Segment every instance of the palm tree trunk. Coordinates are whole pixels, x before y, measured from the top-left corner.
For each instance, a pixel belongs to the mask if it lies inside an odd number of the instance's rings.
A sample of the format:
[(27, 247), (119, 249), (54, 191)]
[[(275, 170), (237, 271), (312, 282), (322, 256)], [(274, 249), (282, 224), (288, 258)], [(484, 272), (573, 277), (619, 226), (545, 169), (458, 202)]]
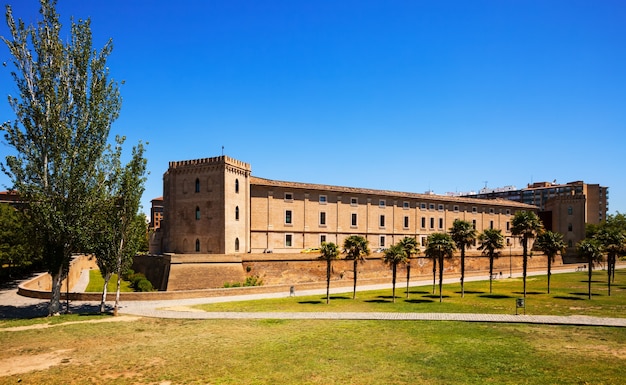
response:
[(465, 246), (462, 246), (461, 249), (461, 290), (462, 298), (464, 298), (464, 282), (465, 262)]
[(353, 299), (356, 299), (356, 295), (357, 277), (357, 264), (358, 262), (356, 258), (354, 260), (354, 275), (353, 284), (354, 282), (353, 289)]
[(439, 260), (439, 286), (440, 302), (442, 302), (442, 279), (443, 281), (444, 259), (442, 255)]
[(395, 290), (396, 278), (397, 264), (394, 263), (392, 269), (392, 302), (395, 303)]
[(551, 270), (552, 257), (551, 255), (547, 255), (548, 259), (547, 274), (547, 278), (548, 294), (550, 294), (550, 288)]
[(436, 276), (437, 258), (435, 257), (433, 257), (433, 287), (432, 294), (434, 295), (436, 291)]
[(490, 294), (492, 294), (492, 290), (493, 272), (493, 264), (494, 260), (493, 253), (490, 253), (489, 258), (489, 263), (490, 267), (489, 268), (489, 272), (490, 278), (489, 276), (490, 282)]
[(528, 253), (527, 249), (528, 245), (528, 240), (527, 236), (524, 236), (522, 240), (523, 248), (523, 296), (525, 299), (526, 295), (526, 282), (527, 275)]
[(409, 297), (410, 289), (410, 274), (411, 266), (409, 262), (407, 265), (407, 285), (406, 296), (407, 300)]
[(607, 259), (608, 280), (608, 296), (612, 295), (611, 294), (611, 284), (612, 266), (612, 257), (610, 254)]
[(326, 276), (327, 280), (326, 295), (326, 303), (329, 304), (329, 291), (330, 285), (331, 267), (331, 260), (329, 259), (327, 259), (327, 272)]
[(593, 260), (590, 255), (589, 257), (589, 261), (587, 263), (589, 264), (589, 268), (587, 269), (589, 277), (589, 284), (588, 282), (589, 290), (589, 299), (591, 299), (591, 275), (593, 268)]

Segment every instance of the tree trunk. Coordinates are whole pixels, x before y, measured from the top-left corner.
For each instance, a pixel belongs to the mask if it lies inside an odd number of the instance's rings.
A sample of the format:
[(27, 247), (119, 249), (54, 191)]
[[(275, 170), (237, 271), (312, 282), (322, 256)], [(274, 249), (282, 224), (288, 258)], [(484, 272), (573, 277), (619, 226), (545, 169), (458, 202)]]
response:
[(395, 303), (395, 290), (397, 265), (394, 263), (392, 267), (392, 302)]
[(354, 260), (354, 270), (353, 289), (353, 299), (356, 299), (356, 294), (357, 276), (357, 264), (358, 262), (356, 258)]
[(489, 272), (490, 290), (490, 294), (492, 294), (492, 290), (493, 272), (493, 265), (494, 259), (493, 254), (490, 254), (489, 257)]
[(63, 276), (63, 265), (62, 263), (57, 272), (52, 275), (52, 279), (51, 298), (49, 303), (48, 312), (48, 316), (56, 316), (60, 314), (60, 303), (61, 287)]
[(120, 248), (118, 253), (117, 268), (117, 280), (116, 295), (114, 309), (114, 316), (118, 315), (119, 302), (120, 298), (121, 284), (121, 279), (122, 271), (121, 273), (123, 251), (124, 239), (122, 238), (120, 242)]
[(548, 290), (548, 294), (550, 294), (550, 288), (551, 272), (552, 256), (550, 255), (546, 256), (548, 257), (547, 276), (547, 282)]
[(327, 270), (326, 274), (327, 278), (326, 292), (326, 303), (329, 304), (329, 290), (330, 286), (331, 266), (331, 261), (329, 258), (327, 261)]
[(527, 251), (528, 243), (528, 239), (525, 235), (522, 240), (523, 250), (523, 293), (524, 299), (526, 296), (526, 284), (527, 275), (528, 253), (528, 249)]
[(461, 290), (462, 298), (464, 298), (464, 282), (465, 262), (465, 246), (462, 246), (461, 249)]
[(407, 285), (406, 296), (407, 300), (409, 298), (410, 288), (410, 274), (411, 266), (410, 264), (411, 263), (407, 264)]
[(589, 278), (589, 284), (588, 282), (589, 290), (589, 299), (591, 299), (591, 276), (593, 269), (593, 260), (590, 255), (588, 263), (589, 267), (587, 270)]
[(611, 285), (612, 267), (612, 258), (613, 258), (610, 254), (607, 259), (608, 286), (608, 296), (611, 296)]
[(436, 276), (437, 258), (435, 257), (433, 257), (433, 285), (432, 294), (434, 295), (436, 291)]
[(442, 283), (443, 277), (444, 263), (444, 259), (442, 255), (439, 260), (439, 286), (440, 302), (442, 302)]
[(111, 273), (110, 272), (105, 274), (104, 280), (104, 284), (100, 308), (100, 312), (101, 314), (105, 312), (106, 300), (107, 293), (108, 289), (108, 281), (109, 283), (111, 277)]

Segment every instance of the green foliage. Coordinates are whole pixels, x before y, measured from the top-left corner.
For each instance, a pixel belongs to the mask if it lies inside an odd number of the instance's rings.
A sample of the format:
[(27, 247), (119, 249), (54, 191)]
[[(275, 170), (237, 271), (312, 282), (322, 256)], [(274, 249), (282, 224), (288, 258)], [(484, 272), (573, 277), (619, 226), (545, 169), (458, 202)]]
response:
[(10, 176), (14, 188), (29, 205), (29, 217), (37, 230), (32, 240), (40, 246), (46, 268), (52, 274), (52, 294), (49, 309), (50, 314), (58, 314), (61, 279), (73, 253), (85, 250), (94, 227), (92, 222), (99, 204), (95, 198), (100, 187), (97, 172), (106, 144), (112, 122), (118, 117), (121, 99), (116, 82), (110, 79), (106, 61), (113, 48), (110, 40), (100, 51), (93, 49), (89, 20), (72, 21), (69, 34), (63, 30), (55, 9), (56, 0), (41, 0), (41, 19), (34, 25), (28, 25), (21, 20), (14, 20), (11, 7), (7, 6), (6, 20), (10, 31), (10, 37), (1, 37), (9, 50), (14, 68), (12, 74), (18, 95), (9, 96), (9, 103), (15, 114), (15, 120), (1, 124), (6, 144), (14, 150), (15, 155), (9, 155), (0, 168)]
[(228, 282), (224, 283), (224, 288), (248, 287), (255, 286), (262, 286), (263, 284), (263, 280), (257, 275), (253, 275), (255, 276), (248, 276), (244, 282), (234, 282), (232, 283)]
[(353, 299), (357, 298), (356, 297), (356, 289), (358, 277), (358, 262), (364, 262), (366, 256), (370, 255), (370, 250), (368, 246), (368, 241), (364, 237), (357, 235), (353, 235), (346, 238), (343, 245), (343, 251), (346, 255), (345, 259), (349, 260), (353, 260)]
[(0, 280), (7, 278), (15, 273), (18, 274), (29, 268), (36, 267), (41, 263), (41, 255), (36, 245), (31, 242), (34, 230), (25, 213), (7, 204), (0, 204)]

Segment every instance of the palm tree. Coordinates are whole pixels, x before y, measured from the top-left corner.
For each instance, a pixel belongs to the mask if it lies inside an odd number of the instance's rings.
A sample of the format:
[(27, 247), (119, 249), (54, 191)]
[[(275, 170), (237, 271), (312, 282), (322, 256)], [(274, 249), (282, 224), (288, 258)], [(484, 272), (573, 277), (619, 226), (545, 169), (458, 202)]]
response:
[(534, 238), (537, 234), (541, 232), (543, 228), (541, 221), (535, 213), (531, 211), (517, 211), (512, 220), (512, 226), (511, 231), (514, 236), (521, 236), (521, 240), (523, 248), (523, 291), (524, 299), (526, 296), (526, 283), (527, 273), (529, 240)]
[(611, 280), (614, 276), (616, 258), (618, 255), (622, 255), (626, 253), (626, 234), (621, 230), (614, 228), (603, 228), (593, 237), (598, 241), (602, 251), (604, 251), (607, 255), (608, 288), (608, 295), (611, 296)]
[(478, 237), (480, 244), (478, 249), (483, 251), (483, 254), (486, 254), (489, 258), (490, 291), (490, 295), (492, 292), (493, 268), (494, 258), (498, 258), (500, 253), (496, 250), (501, 250), (504, 246), (504, 238), (500, 229), (487, 229), (482, 233)]
[(370, 250), (368, 246), (368, 241), (364, 237), (357, 235), (352, 235), (345, 239), (343, 247), (343, 250), (346, 255), (345, 259), (352, 260), (354, 261), (354, 280), (353, 299), (357, 298), (356, 297), (357, 273), (357, 268), (358, 262), (364, 262), (366, 256), (370, 255)]
[(393, 303), (395, 303), (395, 289), (396, 279), (397, 265), (401, 263), (407, 263), (408, 259), (408, 255), (405, 250), (401, 243), (397, 243), (385, 250), (383, 258), (383, 262), (391, 266), (392, 268), (392, 293)]
[(415, 237), (404, 237), (398, 242), (402, 247), (407, 255), (407, 286), (406, 297), (409, 298), (409, 292), (410, 272), (411, 268), (410, 261), (412, 255), (419, 253), (419, 248), (417, 244), (417, 241)]
[(551, 266), (555, 259), (556, 255), (560, 253), (562, 255), (565, 253), (566, 246), (563, 240), (563, 236), (561, 233), (549, 231), (545, 231), (545, 232), (539, 235), (537, 239), (537, 248), (544, 252), (547, 257), (547, 283), (548, 293), (550, 293)]
[(602, 258), (602, 254), (600, 248), (600, 246), (596, 240), (592, 239), (584, 239), (577, 244), (577, 249), (578, 255), (587, 259), (588, 263), (588, 298), (592, 300), (591, 289), (591, 285), (593, 265), (595, 262), (599, 262)]
[(465, 252), (466, 248), (473, 244), (476, 238), (476, 231), (474, 228), (473, 224), (467, 221), (456, 219), (453, 223), (452, 228), (450, 228), (449, 232), (457, 247), (460, 251), (461, 261), (461, 292), (463, 298), (464, 296), (464, 284), (465, 262)]
[(444, 266), (444, 258), (451, 258), (456, 248), (453, 240), (449, 234), (443, 233), (433, 233), (427, 237), (427, 244), (425, 252), (426, 256), (430, 257), (434, 261), (438, 259), (439, 265), (439, 286), (440, 302), (442, 302), (442, 286)]
[(336, 259), (339, 253), (339, 249), (336, 244), (331, 242), (327, 243), (326, 242), (322, 242), (320, 249), (321, 254), (319, 258), (325, 260), (327, 264), (326, 278), (327, 282), (326, 293), (326, 303), (329, 304), (329, 295), (330, 281), (332, 266), (332, 260)]

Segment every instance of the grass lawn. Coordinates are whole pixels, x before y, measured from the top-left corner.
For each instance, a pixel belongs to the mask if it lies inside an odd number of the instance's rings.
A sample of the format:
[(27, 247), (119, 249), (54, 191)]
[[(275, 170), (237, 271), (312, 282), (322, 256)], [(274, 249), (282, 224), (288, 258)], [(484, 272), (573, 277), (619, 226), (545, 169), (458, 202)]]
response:
[[(42, 328), (50, 319), (0, 321), (0, 384), (83, 384), (87, 383), (142, 384), (598, 384), (622, 384), (626, 375), (626, 328), (534, 325), (432, 321), (224, 320), (173, 320), (144, 318), (127, 322), (89, 322), (113, 317), (74, 315), (54, 317), (55, 326)], [(412, 288), (409, 301), (404, 300), (404, 290), (399, 288), (397, 304), (391, 303), (391, 290), (359, 294), (355, 302), (350, 295), (335, 295), (328, 307), (321, 296), (211, 305), (211, 309), (224, 306), (231, 310), (281, 310), (434, 311), (514, 312), (514, 301), (521, 289), (521, 279), (504, 279), (494, 283), (494, 295), (488, 295), (488, 282), (467, 283), (465, 299), (460, 299), (459, 284), (444, 287), (444, 303), (430, 294), (430, 287)], [(593, 300), (585, 300), (586, 284), (583, 273), (553, 275), (553, 293), (547, 295), (541, 276), (528, 280), (527, 314), (589, 314), (609, 316), (624, 316), (626, 272), (619, 270), (611, 298), (607, 296), (604, 271), (594, 275)], [(40, 369), (18, 374), (15, 369), (25, 365)], [(32, 325), (18, 331), (7, 329), (18, 325)]]
[[(85, 291), (88, 292), (97, 292), (101, 293), (103, 289), (104, 285), (104, 280), (99, 270), (89, 270), (89, 283)], [(108, 283), (107, 288), (108, 292), (115, 292), (117, 289), (117, 274), (113, 274), (110, 279)], [(130, 287), (130, 282), (122, 280), (121, 285), (120, 292), (131, 292), (135, 291)]]
[[(521, 278), (493, 280), (493, 292), (489, 294), (489, 281), (465, 282), (465, 298), (460, 297), (460, 283), (443, 285), (443, 302), (439, 302), (438, 285), (436, 290), (436, 294), (432, 294), (432, 285), (410, 288), (409, 299), (406, 299), (406, 282), (400, 282), (396, 289), (396, 303), (392, 303), (392, 289), (363, 292), (357, 292), (357, 299), (352, 301), (352, 290), (348, 293), (331, 295), (330, 305), (325, 303), (325, 295), (320, 295), (305, 297), (291, 297), (254, 301), (232, 302), (198, 305), (194, 307), (207, 311), (316, 311), (375, 312), (426, 312), (512, 314), (516, 314), (516, 298), (522, 298), (523, 282)], [(616, 270), (616, 283), (612, 285), (611, 296), (608, 296), (606, 271), (594, 271), (592, 278), (592, 300), (588, 300), (588, 284), (586, 272), (553, 274), (551, 280), (551, 293), (547, 293), (547, 276), (535, 276), (527, 278), (526, 314), (543, 315), (578, 315), (626, 317), (626, 270)], [(519, 308), (519, 312), (523, 313), (524, 309)]]

